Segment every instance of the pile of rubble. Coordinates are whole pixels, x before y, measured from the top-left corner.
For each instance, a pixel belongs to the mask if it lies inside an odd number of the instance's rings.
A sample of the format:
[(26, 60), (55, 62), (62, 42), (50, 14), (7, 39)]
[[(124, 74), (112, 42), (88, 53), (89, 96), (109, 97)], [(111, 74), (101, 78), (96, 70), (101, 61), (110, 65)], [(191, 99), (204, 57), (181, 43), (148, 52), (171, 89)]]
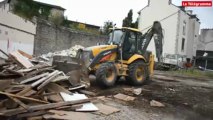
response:
[[(34, 116), (39, 116), (43, 117), (53, 113), (49, 110), (60, 110), (83, 111), (97, 111), (98, 109), (94, 104), (90, 102), (93, 98), (88, 98), (85, 94), (91, 95), (90, 91), (83, 90), (88, 87), (88, 84), (85, 84), (80, 81), (78, 84), (72, 84), (71, 79), (72, 81), (73, 74), (66, 75), (64, 72), (54, 69), (54, 66), (49, 65), (44, 62), (34, 61), (32, 56), (22, 51), (19, 50), (12, 52), (8, 55), (2, 51), (8, 58), (0, 62), (0, 118), (5, 119), (9, 117), (12, 118), (19, 119), (26, 118)], [(77, 91), (79, 93), (73, 93)]]
[(65, 56), (75, 57), (78, 49), (83, 49), (84, 47), (80, 45), (76, 45), (70, 48), (70, 49), (59, 51), (54, 52), (50, 52), (46, 54), (41, 55), (41, 57), (47, 58), (51, 58), (56, 55)]

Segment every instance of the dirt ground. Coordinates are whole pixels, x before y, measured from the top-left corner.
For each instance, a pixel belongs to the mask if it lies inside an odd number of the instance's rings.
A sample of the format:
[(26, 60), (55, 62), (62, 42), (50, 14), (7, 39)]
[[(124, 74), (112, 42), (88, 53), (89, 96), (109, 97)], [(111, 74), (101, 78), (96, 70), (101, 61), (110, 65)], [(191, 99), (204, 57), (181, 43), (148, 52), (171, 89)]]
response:
[[(123, 88), (128, 88), (132, 87), (125, 84), (125, 82), (119, 82), (115, 87), (108, 89), (104, 90), (94, 86), (90, 88), (90, 90), (99, 94), (99, 95), (103, 95), (109, 97), (103, 103), (107, 105), (113, 106), (120, 109), (122, 111), (107, 116), (99, 115), (94, 115), (97, 113), (93, 113), (91, 117), (92, 119), (115, 120), (213, 120), (213, 80), (209, 79), (208, 80), (196, 79), (177, 78), (176, 80), (164, 80), (154, 79), (149, 82), (145, 85), (141, 86), (142, 90), (141, 95), (135, 96), (130, 92), (125, 91)], [(124, 102), (113, 98), (112, 96), (118, 93), (122, 93), (136, 97), (136, 100), (132, 102)], [(166, 106), (161, 108), (157, 107), (150, 107), (150, 100), (156, 100), (164, 104)], [(162, 72), (155, 72), (165, 76), (170, 76), (169, 74)], [(139, 88), (138, 86), (133, 88)]]

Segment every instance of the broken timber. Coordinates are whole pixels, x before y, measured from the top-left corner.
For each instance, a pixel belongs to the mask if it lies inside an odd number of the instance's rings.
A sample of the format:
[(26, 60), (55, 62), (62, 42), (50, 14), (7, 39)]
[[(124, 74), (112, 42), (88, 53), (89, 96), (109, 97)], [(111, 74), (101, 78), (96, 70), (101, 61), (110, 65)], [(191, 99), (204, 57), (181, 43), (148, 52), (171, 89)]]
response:
[[(82, 99), (84, 100), (69, 101), (65, 102), (53, 103), (46, 104), (33, 106), (30, 106), (28, 110), (31, 111), (36, 111), (40, 110), (51, 109), (64, 106), (73, 105), (85, 103), (90, 102), (91, 99)], [(0, 115), (7, 116), (11, 116), (22, 113), (27, 112), (28, 112), (26, 109), (22, 108), (15, 108), (17, 109), (13, 109), (2, 111), (1, 110)]]
[(1, 92), (0, 90), (0, 94), (8, 96), (17, 98), (21, 99), (35, 102), (40, 103), (48, 103), (48, 102), (36, 99), (22, 96), (17, 95), (9, 93)]

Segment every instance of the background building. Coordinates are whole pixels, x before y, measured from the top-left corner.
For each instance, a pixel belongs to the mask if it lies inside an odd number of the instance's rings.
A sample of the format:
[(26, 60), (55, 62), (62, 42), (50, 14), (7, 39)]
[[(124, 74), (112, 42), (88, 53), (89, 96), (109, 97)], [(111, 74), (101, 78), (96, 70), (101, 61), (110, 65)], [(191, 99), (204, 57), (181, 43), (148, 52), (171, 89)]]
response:
[[(4, 1), (0, 3), (0, 50), (1, 48), (4, 52), (8, 53), (12, 51), (20, 49), (30, 54), (33, 54), (34, 45), (34, 39), (36, 32), (36, 24), (32, 22), (22, 18), (12, 13), (9, 9), (9, 4), (6, 2)], [(0, 57), (6, 57), (1, 53), (0, 53)]]
[[(172, 4), (171, 0), (161, 0), (159, 3), (159, 0), (148, 0), (148, 5), (138, 12), (139, 14), (139, 24), (138, 26), (140, 30), (144, 33), (145, 32), (150, 28), (154, 21), (160, 21), (162, 25), (164, 35), (163, 50), (163, 55), (165, 56), (168, 54), (176, 54), (180, 55), (185, 56), (188, 58), (191, 58), (196, 55), (197, 45), (198, 38), (199, 34), (200, 23), (198, 18), (189, 10), (185, 10), (185, 8), (176, 6)], [(150, 45), (147, 49), (152, 51), (155, 53), (154, 41), (152, 40)]]

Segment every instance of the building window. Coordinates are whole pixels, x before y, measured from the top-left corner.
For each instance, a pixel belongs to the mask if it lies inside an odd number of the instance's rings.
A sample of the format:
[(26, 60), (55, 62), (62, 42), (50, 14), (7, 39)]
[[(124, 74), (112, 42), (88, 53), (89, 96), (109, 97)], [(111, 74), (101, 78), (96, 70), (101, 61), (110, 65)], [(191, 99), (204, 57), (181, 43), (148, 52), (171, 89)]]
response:
[(181, 51), (183, 52), (184, 51), (185, 43), (185, 38), (182, 38)]
[(8, 35), (8, 31), (5, 31), (5, 35)]
[(183, 25), (183, 35), (186, 35), (186, 22), (184, 20)]

